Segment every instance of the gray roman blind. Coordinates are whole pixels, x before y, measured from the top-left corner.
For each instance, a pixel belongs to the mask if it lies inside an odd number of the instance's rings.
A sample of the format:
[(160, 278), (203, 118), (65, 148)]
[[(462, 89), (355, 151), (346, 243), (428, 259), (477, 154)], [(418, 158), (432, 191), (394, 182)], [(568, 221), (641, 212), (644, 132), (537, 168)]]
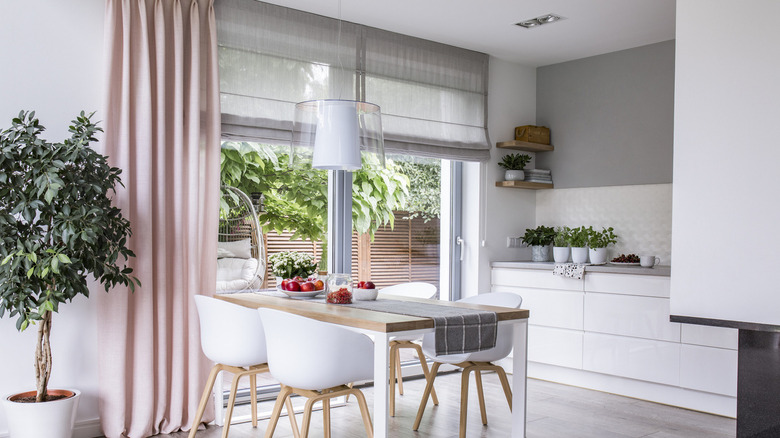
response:
[(334, 98), (365, 100), (381, 106), (386, 152), (481, 162), (490, 158), (486, 129), (488, 55), (347, 22), (252, 0), (220, 0), (215, 3), (217, 21), (223, 138), (287, 144), (290, 140), (294, 105), (299, 101)]

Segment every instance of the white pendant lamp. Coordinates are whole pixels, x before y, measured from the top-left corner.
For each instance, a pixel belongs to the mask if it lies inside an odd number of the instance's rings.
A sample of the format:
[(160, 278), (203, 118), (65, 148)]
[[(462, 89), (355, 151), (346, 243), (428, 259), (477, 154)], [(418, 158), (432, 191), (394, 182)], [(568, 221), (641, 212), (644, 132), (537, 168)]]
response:
[(358, 101), (329, 99), (300, 102), (296, 104), (293, 131), (293, 151), (291, 158), (307, 160), (311, 156), (312, 168), (332, 170), (359, 170), (362, 166), (361, 154), (369, 164), (384, 166), (384, 144), (382, 130), (380, 108), (375, 104)]

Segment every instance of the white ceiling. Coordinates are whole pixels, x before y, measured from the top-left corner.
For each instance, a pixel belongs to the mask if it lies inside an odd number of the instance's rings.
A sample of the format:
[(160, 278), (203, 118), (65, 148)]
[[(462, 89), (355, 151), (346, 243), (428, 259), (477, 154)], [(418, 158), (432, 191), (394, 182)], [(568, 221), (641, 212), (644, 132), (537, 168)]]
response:
[[(675, 35), (675, 0), (341, 0), (342, 19), (348, 21), (487, 53), (498, 58), (532, 66), (542, 66), (674, 39)], [(331, 17), (338, 18), (339, 0), (263, 0), (271, 3)], [(567, 19), (533, 29), (518, 28), (514, 23), (539, 16), (552, 12)]]

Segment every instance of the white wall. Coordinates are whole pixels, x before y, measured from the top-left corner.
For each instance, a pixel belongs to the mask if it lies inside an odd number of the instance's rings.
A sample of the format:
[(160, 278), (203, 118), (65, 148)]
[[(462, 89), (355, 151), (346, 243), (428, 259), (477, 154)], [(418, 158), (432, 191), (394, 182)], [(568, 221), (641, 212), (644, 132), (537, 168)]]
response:
[[(506, 237), (523, 235), (525, 229), (535, 225), (535, 191), (495, 187), (495, 182), (503, 179), (503, 171), (496, 165), (502, 155), (514, 151), (500, 150), (492, 147), (490, 160), (482, 165), (472, 163), (464, 166), (464, 196), (463, 200), (464, 218), (464, 238), (466, 245), (462, 267), (462, 293), (464, 297), (490, 291), (490, 262), (500, 260), (516, 260), (530, 257), (530, 250), (523, 248), (506, 248)], [(511, 140), (514, 136), (514, 127), (534, 123), (536, 118), (536, 69), (491, 57), (488, 95), (489, 115), (488, 130), (491, 142)]]
[(778, 199), (780, 151), (777, 128), (780, 118), (780, 30), (776, 23), (780, 13), (780, 2), (773, 0), (732, 1), (728, 0), (686, 0), (677, 2), (677, 21), (673, 217), (671, 313), (679, 315), (780, 325), (780, 295), (777, 290), (777, 274), (780, 263), (780, 210)]
[[(51, 141), (66, 139), (69, 122), (82, 110), (93, 111), (101, 109), (103, 97), (103, 17), (105, 5), (104, 0), (16, 0), (0, 2), (0, 15), (3, 23), (0, 29), (0, 129), (9, 128), (11, 119), (22, 109), (35, 110), (42, 124), (48, 128), (43, 136)], [(77, 417), (77, 436), (94, 436), (100, 433), (98, 425), (97, 384), (96, 314), (94, 302), (81, 297), (61, 308), (61, 312), (54, 316), (52, 329), (53, 369), (50, 387), (78, 388), (83, 393)], [(15, 328), (15, 322), (7, 316), (0, 320), (0, 347), (4, 360), (0, 362), (0, 396), (35, 388), (33, 367), (36, 327), (19, 334)], [(8, 434), (5, 414), (0, 411), (0, 437)]]

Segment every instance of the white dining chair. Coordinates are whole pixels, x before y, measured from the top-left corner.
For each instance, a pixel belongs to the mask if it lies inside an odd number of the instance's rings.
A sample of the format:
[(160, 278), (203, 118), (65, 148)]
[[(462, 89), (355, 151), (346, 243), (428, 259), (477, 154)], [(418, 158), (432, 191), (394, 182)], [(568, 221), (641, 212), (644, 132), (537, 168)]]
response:
[(266, 438), (272, 438), (283, 405), (293, 393), (307, 398), (301, 426), (301, 438), (308, 438), (313, 405), (317, 402), (322, 401), (324, 436), (330, 438), (330, 399), (353, 394), (358, 402), (368, 438), (373, 438), (373, 427), (364, 395), (359, 389), (348, 387), (346, 383), (373, 379), (374, 343), (366, 336), (343, 327), (273, 309), (262, 308), (258, 310), (264, 325), (268, 350), (268, 362), (272, 376), (281, 383), (282, 387), (274, 406), (266, 433)]
[[(266, 344), (262, 322), (256, 310), (198, 294), (194, 298), (200, 320), (201, 347), (205, 355), (215, 363), (211, 370), (205, 387), (188, 438), (193, 438), (197, 431), (219, 371), (228, 371), (234, 374), (232, 382), (223, 428), (222, 437), (228, 436), (239, 380), (245, 376), (249, 376), (250, 386), (252, 426), (256, 428), (258, 423), (257, 416), (256, 375), (263, 372), (268, 372)], [(299, 434), (291, 401), (286, 405), (294, 436), (298, 438)]]
[[(417, 335), (409, 336), (398, 336), (391, 338), (390, 343), (389, 359), (390, 365), (390, 398), (389, 411), (391, 416), (395, 416), (395, 384), (398, 383), (398, 393), (403, 396), (403, 384), (400, 354), (399, 350), (405, 348), (410, 348), (416, 351), (424, 376), (427, 378), (430, 372), (421, 347), (417, 342), (423, 338)], [(437, 292), (436, 286), (432, 284), (424, 282), (407, 282), (383, 288), (379, 291), (379, 297), (391, 299), (393, 295), (397, 296), (426, 299), (431, 299), (435, 297)], [(438, 398), (434, 389), (431, 393), (434, 405), (438, 405)]]
[[(463, 369), (461, 380), (460, 425), (460, 438), (465, 438), (467, 414), (469, 375), (473, 370), (475, 377), (482, 420), (483, 425), (487, 425), (487, 417), (481, 375), (481, 371), (495, 371), (498, 375), (511, 412), (512, 406), (512, 394), (506, 374), (502, 367), (491, 363), (508, 356), (512, 349), (514, 337), (514, 331), (512, 325), (499, 325), (497, 331), (496, 346), (491, 349), (470, 353), (446, 355), (437, 355), (435, 351), (435, 339), (433, 333), (429, 333), (424, 336), (422, 349), (426, 355), (434, 361), (413, 427), (416, 432), (419, 428), (421, 420), (439, 368), (443, 364), (452, 364)], [(512, 308), (519, 308), (522, 303), (522, 297), (512, 293), (493, 292), (462, 299), (457, 302)]]

